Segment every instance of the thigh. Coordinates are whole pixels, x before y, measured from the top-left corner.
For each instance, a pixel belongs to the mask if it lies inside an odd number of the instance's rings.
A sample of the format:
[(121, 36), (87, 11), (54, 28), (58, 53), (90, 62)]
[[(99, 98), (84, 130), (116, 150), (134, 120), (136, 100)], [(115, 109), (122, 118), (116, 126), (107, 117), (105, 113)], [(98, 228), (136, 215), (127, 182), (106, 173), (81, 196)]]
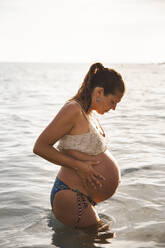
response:
[[(75, 226), (76, 222), (78, 218), (78, 210), (77, 193), (70, 190), (62, 190), (58, 192), (57, 192), (54, 198), (53, 205), (53, 212), (57, 219), (59, 220), (66, 225), (73, 226)], [(85, 209), (83, 205), (82, 206), (82, 215), (80, 219), (78, 227), (86, 227), (91, 225), (95, 225), (99, 221), (99, 217), (94, 207), (87, 201), (88, 203), (88, 205)]]

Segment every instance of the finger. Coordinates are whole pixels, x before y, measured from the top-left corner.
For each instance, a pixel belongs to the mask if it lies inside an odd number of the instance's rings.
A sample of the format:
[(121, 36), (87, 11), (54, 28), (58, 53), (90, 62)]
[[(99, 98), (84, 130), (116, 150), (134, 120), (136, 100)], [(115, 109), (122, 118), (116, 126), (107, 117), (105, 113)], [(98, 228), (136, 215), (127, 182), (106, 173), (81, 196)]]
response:
[(88, 188), (88, 183), (87, 179), (83, 179), (82, 182), (83, 186), (86, 188)]
[(90, 161), (92, 166), (93, 166), (97, 165), (101, 163), (101, 161)]
[(92, 175), (91, 178), (91, 180), (96, 187), (102, 187), (102, 184), (95, 175)]
[(90, 177), (87, 179), (91, 186), (95, 189), (97, 189), (95, 179), (94, 181), (92, 177)]
[(93, 175), (97, 178), (105, 181), (105, 177), (101, 174), (100, 173), (96, 173)]
[(102, 183), (97, 179), (95, 179), (95, 182), (97, 186), (101, 188), (102, 187)]

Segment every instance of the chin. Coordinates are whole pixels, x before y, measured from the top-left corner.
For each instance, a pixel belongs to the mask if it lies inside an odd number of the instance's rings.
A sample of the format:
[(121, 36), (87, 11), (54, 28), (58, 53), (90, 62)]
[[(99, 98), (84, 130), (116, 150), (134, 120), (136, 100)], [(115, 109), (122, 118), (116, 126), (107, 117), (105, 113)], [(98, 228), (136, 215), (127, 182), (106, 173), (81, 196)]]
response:
[(101, 115), (103, 115), (105, 113), (97, 110), (96, 112)]

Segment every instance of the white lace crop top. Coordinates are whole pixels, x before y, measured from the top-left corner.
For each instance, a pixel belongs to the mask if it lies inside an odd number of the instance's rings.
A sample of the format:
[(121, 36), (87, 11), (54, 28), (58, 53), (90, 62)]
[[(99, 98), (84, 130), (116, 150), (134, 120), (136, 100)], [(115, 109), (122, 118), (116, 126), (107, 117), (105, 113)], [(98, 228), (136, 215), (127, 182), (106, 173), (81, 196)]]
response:
[(90, 131), (86, 133), (74, 135), (66, 135), (61, 138), (57, 147), (58, 150), (61, 151), (67, 149), (77, 150), (81, 152), (83, 152), (90, 155), (96, 155), (103, 152), (107, 149), (106, 142), (106, 138), (97, 131), (92, 125), (89, 120)]

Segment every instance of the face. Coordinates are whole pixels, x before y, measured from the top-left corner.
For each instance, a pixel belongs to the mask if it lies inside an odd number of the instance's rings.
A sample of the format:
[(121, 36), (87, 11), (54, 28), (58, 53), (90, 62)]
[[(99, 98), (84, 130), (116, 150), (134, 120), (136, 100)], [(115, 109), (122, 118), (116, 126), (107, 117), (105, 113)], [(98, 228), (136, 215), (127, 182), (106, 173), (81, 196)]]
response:
[(122, 93), (118, 92), (117, 92), (114, 94), (109, 94), (105, 96), (104, 93), (104, 89), (100, 88), (101, 91), (95, 92), (97, 93), (95, 99), (95, 109), (99, 114), (103, 114), (111, 110), (115, 110), (118, 103), (120, 102), (123, 95)]

